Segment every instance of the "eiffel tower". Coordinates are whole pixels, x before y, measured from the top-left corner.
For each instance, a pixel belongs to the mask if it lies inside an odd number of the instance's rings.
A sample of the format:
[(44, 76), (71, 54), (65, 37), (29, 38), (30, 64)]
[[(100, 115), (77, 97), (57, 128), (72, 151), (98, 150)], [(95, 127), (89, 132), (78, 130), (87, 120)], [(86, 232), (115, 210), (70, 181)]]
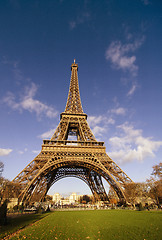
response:
[[(43, 140), (42, 149), (40, 153), (13, 179), (12, 183), (19, 186), (18, 198), (21, 203), (29, 204), (35, 201), (43, 201), (50, 187), (59, 180), (66, 177), (75, 177), (84, 181), (89, 187), (95, 199), (98, 200), (107, 201), (108, 197), (103, 184), (103, 178), (106, 180), (115, 192), (121, 202), (126, 202), (125, 189), (126, 183), (132, 183), (132, 181), (112, 159), (107, 155), (105, 145), (104, 147), (104, 142), (98, 142), (95, 138), (87, 122), (87, 116), (83, 111), (80, 96), (78, 81), (78, 64), (76, 64), (74, 59), (74, 62), (71, 66), (71, 75), (70, 86), (65, 111), (60, 114), (60, 122), (56, 130), (50, 140)], [(70, 136), (75, 136), (76, 140), (69, 140)]]

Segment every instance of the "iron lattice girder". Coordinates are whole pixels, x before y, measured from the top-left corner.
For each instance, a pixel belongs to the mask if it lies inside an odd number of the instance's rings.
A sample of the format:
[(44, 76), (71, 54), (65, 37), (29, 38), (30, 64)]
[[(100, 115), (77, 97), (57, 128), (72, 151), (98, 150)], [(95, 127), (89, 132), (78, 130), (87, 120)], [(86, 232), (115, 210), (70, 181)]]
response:
[[(43, 199), (51, 185), (53, 184), (61, 178), (69, 176), (75, 176), (87, 183), (95, 197), (102, 200), (107, 200), (107, 196), (102, 181), (102, 176), (110, 184), (117, 194), (120, 200), (126, 200), (124, 192), (126, 184), (133, 182), (112, 159), (108, 156), (103, 142), (98, 142), (95, 138), (87, 122), (87, 116), (83, 111), (80, 97), (77, 71), (79, 66), (74, 62), (71, 67), (72, 72), (68, 97), (65, 111), (60, 115), (61, 119), (59, 124), (51, 139), (52, 140), (43, 140), (42, 150), (35, 159), (26, 166), (26, 168), (19, 173), (12, 182), (14, 184), (19, 184), (20, 192), (18, 197), (20, 201), (29, 203), (33, 201), (43, 200)], [(68, 135), (77, 136), (77, 141), (68, 141)]]
[(83, 112), (83, 110), (81, 102), (79, 89), (78, 78), (77, 72), (78, 70), (78, 65), (74, 63), (71, 67), (72, 72), (71, 73), (71, 78), (69, 92), (66, 106), (65, 111), (65, 113), (80, 114), (78, 113), (82, 114)]
[(76, 129), (77, 129), (77, 133), (78, 141), (93, 141), (97, 142), (86, 120), (87, 116), (86, 114), (74, 114), (76, 115), (62, 113), (61, 116), (61, 120), (54, 134), (51, 139), (52, 140), (67, 140), (68, 134), (72, 127)]
[[(19, 197), (23, 201), (28, 199), (27, 195), (31, 196), (33, 192), (37, 185), (41, 184), (42, 194), (43, 197), (51, 185), (48, 185), (49, 173), (51, 173), (56, 169), (64, 167), (79, 167), (81, 166), (94, 171), (107, 180), (112, 187), (117, 193), (120, 199), (124, 198), (124, 187), (126, 183), (131, 182), (130, 178), (109, 158), (105, 151), (105, 146), (91, 146), (85, 147), (74, 145), (76, 146), (64, 145), (52, 145), (49, 140), (50, 144), (42, 145), (42, 150), (40, 154), (28, 165), (31, 166), (31, 171), (26, 171), (26, 169), (19, 175), (13, 180), (16, 182), (20, 182), (23, 187), (21, 194)], [(42, 183), (38, 180), (39, 178), (43, 179), (44, 189)], [(30, 182), (25, 180), (30, 178)], [(30, 172), (34, 172), (33, 176)]]
[(68, 165), (68, 167), (64, 167), (57, 169), (56, 169), (55, 173), (51, 179), (51, 182), (48, 189), (49, 189), (51, 185), (52, 185), (59, 180), (66, 177), (76, 177), (84, 181), (89, 187), (96, 198), (96, 200), (108, 200), (101, 178), (101, 176), (96, 172), (92, 170), (88, 169), (84, 167), (71, 167), (71, 169)]

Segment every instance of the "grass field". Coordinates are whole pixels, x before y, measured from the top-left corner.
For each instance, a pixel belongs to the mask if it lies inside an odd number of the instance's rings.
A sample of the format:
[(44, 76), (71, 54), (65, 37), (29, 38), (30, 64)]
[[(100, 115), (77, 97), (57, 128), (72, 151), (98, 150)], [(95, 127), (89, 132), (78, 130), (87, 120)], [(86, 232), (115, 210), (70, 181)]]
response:
[(76, 211), (54, 212), (46, 216), (42, 219), (27, 227), (16, 235), (10, 239), (52, 239), (65, 240), (78, 239), (113, 240), (128, 240), (162, 240), (162, 212), (131, 211), (127, 210), (96, 210), (94, 211)]
[(30, 214), (19, 216), (15, 218), (11, 217), (8, 218), (8, 224), (4, 226), (0, 226), (0, 239), (3, 239), (4, 237), (9, 235), (15, 232), (20, 229), (22, 229), (31, 224), (49, 215), (48, 214), (48, 213), (44, 214)]

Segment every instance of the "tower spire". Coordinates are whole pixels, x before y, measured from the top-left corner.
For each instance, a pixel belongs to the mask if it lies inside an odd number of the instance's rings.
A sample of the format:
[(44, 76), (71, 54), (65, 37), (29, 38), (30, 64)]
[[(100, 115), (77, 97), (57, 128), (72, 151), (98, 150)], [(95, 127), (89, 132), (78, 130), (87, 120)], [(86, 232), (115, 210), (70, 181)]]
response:
[(77, 114), (83, 114), (83, 110), (81, 102), (79, 89), (78, 78), (78, 73), (77, 75), (78, 68), (78, 64), (75, 63), (75, 59), (74, 58), (74, 62), (71, 66), (71, 78), (69, 90), (68, 97), (65, 110), (64, 112), (66, 113)]

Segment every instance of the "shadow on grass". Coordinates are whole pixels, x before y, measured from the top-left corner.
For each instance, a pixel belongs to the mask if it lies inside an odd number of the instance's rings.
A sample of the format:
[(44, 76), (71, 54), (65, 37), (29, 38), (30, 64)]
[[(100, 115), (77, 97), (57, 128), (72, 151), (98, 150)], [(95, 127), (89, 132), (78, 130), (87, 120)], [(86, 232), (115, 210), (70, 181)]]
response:
[(7, 236), (8, 236), (13, 233), (14, 233), (19, 230), (24, 228), (30, 224), (31, 224), (49, 215), (51, 213), (36, 214), (32, 213), (34, 214), (25, 214), (20, 216), (14, 217), (8, 217), (7, 220), (7, 224), (4, 226), (0, 226), (0, 239), (2, 239)]

